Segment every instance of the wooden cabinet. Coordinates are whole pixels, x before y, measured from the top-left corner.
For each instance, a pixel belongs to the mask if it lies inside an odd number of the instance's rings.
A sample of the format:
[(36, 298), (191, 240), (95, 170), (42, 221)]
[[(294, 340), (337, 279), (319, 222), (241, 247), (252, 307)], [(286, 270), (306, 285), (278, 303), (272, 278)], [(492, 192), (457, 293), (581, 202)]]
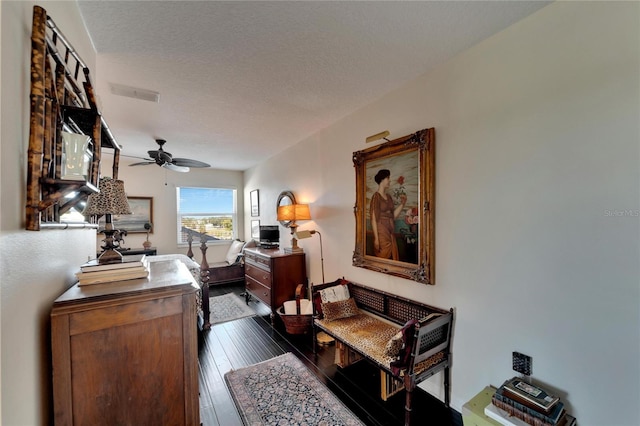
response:
[(298, 284), (306, 284), (307, 280), (306, 276), (305, 253), (298, 253), (288, 254), (280, 250), (269, 250), (257, 248), (245, 249), (245, 269), (246, 291), (272, 308), (272, 318), (275, 312), (285, 301), (295, 299), (295, 290)]
[(150, 263), (149, 278), (85, 286), (74, 285), (55, 301), (51, 312), (54, 416), (56, 425), (199, 425), (199, 418), (196, 292), (199, 288), (185, 265), (176, 260)]

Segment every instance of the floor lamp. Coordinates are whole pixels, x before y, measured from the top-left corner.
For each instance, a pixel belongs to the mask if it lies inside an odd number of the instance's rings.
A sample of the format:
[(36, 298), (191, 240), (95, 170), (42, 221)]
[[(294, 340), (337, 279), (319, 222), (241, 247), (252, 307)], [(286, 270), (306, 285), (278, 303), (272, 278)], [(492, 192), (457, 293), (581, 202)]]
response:
[[(322, 281), (324, 284), (325, 280), (324, 270), (323, 255), (323, 249), (321, 233), (319, 231), (315, 230), (303, 230), (295, 233), (295, 237), (298, 239), (303, 239), (311, 237), (313, 234), (317, 234), (319, 236), (320, 240), (321, 262), (322, 277)], [(311, 297), (311, 292), (310, 295)]]
[[(325, 283), (323, 252), (322, 237), (320, 232), (316, 230), (304, 230), (296, 232), (295, 238), (300, 239), (310, 238), (313, 234), (317, 234), (320, 239), (321, 265), (322, 277), (322, 283)], [(328, 345), (334, 342), (334, 339), (323, 331), (320, 331), (315, 337), (317, 342), (322, 345)], [(309, 281), (308, 297), (313, 305), (313, 284)]]

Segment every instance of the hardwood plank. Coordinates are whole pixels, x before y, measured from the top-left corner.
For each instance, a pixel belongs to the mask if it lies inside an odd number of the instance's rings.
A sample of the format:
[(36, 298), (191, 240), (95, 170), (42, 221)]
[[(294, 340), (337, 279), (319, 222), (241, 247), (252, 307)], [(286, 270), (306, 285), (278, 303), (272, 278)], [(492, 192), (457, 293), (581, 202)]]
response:
[(234, 403), (228, 391), (224, 382), (224, 374), (231, 370), (232, 366), (226, 354), (224, 347), (217, 338), (214, 327), (207, 332), (201, 357), (202, 366), (207, 370), (203, 375), (209, 395), (208, 396), (214, 409), (216, 419), (221, 426), (242, 424)]

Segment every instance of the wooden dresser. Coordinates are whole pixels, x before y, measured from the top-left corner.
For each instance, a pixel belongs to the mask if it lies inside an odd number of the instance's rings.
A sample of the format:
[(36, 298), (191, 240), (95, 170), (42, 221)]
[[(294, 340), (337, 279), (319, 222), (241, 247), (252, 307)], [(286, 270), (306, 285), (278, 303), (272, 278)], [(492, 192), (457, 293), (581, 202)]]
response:
[(54, 302), (51, 314), (54, 414), (55, 425), (199, 425), (198, 366), (196, 311), (196, 292), (200, 289), (185, 265), (177, 260), (150, 263), (149, 278), (85, 286), (74, 285)]
[(275, 249), (247, 248), (245, 252), (245, 278), (247, 295), (253, 295), (271, 307), (273, 317), (277, 309), (287, 301), (295, 298), (295, 290), (298, 284), (306, 284), (307, 280), (304, 252), (288, 254), (281, 250)]

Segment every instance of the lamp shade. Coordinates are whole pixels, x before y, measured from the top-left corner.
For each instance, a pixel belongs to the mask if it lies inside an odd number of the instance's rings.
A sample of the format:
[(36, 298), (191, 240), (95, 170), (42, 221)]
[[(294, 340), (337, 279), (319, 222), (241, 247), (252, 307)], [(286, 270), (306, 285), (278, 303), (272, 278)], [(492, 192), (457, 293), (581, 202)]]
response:
[(310, 212), (308, 204), (293, 204), (287, 205), (279, 206), (277, 212), (277, 221), (292, 221), (294, 222), (298, 220), (310, 220), (311, 218)]
[(132, 214), (124, 189), (124, 182), (121, 180), (115, 180), (108, 177), (100, 178), (99, 185), (100, 192), (89, 195), (83, 214), (87, 216), (113, 214), (111, 215)]

